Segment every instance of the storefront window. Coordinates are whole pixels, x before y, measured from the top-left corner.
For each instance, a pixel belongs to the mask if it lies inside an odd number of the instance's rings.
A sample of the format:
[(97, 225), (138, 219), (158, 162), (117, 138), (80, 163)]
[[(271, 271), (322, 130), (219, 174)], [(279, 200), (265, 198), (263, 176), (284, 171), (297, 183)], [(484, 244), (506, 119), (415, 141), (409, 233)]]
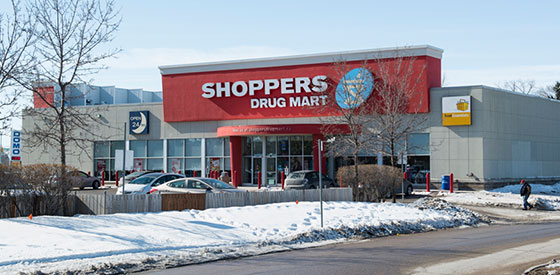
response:
[(112, 141), (111, 144), (111, 148), (110, 155), (111, 153), (111, 158), (114, 158), (116, 153), (114, 152), (117, 150), (123, 150), (124, 148), (124, 142), (122, 141)]
[(223, 156), (223, 139), (221, 138), (207, 138), (206, 141), (206, 155), (209, 156)]
[(168, 153), (167, 151), (169, 157), (176, 157), (183, 156), (184, 149), (183, 151), (184, 140), (168, 140), (167, 149)]
[(252, 155), (252, 138), (250, 137), (244, 137), (242, 140), (242, 154), (245, 155)]
[(290, 138), (290, 154), (293, 155), (302, 155), (302, 137), (300, 136), (293, 136), (291, 137)]
[(169, 158), (168, 161), (168, 171), (174, 173), (183, 173), (183, 159), (179, 158)]
[(253, 137), (253, 156), (262, 157), (262, 148), (263, 142), (261, 137), (257, 136), (255, 137)]
[(199, 158), (188, 158), (186, 159), (185, 160), (185, 169), (184, 174), (187, 176), (194, 176), (194, 175), (195, 170), (198, 177), (203, 176), (201, 173), (201, 159)]
[(230, 142), (229, 138), (224, 138), (224, 153), (225, 151), (224, 155), (226, 156), (230, 156)]
[(94, 145), (94, 155), (96, 158), (100, 158), (109, 157), (110, 155), (110, 142), (95, 142)]
[(266, 153), (268, 157), (275, 156), (276, 156), (276, 137), (272, 136), (273, 137), (266, 137)]
[(312, 136), (304, 136), (303, 140), (304, 148), (304, 155), (313, 155), (313, 140)]
[(186, 142), (186, 151), (185, 156), (195, 156), (200, 157), (201, 155), (201, 139), (197, 139), (187, 139)]
[(278, 137), (277, 140), (277, 154), (280, 155), (289, 155), (289, 137)]
[(132, 140), (134, 141), (130, 141), (130, 149), (134, 151), (134, 156), (135, 158), (139, 158), (146, 157), (146, 141), (138, 140)]
[(152, 158), (154, 159), (149, 158), (148, 160), (147, 158), (147, 168), (148, 170), (157, 171), (162, 171), (163, 169), (163, 159), (159, 158)]
[(421, 155), (429, 155), (429, 133), (414, 133), (416, 134), (411, 134), (408, 139), (408, 154)]
[(151, 140), (147, 142), (148, 148), (148, 157), (162, 157), (163, 155), (163, 140)]

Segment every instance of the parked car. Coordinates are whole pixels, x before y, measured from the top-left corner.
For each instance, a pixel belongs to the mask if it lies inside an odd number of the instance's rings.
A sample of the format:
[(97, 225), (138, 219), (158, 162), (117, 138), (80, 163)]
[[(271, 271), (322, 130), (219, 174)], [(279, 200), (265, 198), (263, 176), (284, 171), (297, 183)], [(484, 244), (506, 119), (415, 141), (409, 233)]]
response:
[(70, 178), (73, 187), (78, 187), (79, 189), (83, 189), (86, 187), (90, 187), (94, 189), (98, 189), (100, 186), (100, 180), (96, 177), (89, 175), (86, 173), (82, 171), (75, 170), (68, 173), (71, 178)]
[[(132, 173), (125, 176), (125, 183), (128, 183), (137, 178), (150, 173), (154, 173), (154, 171), (134, 171), (136, 172), (132, 172)], [(123, 182), (122, 177), (119, 177), (119, 185), (122, 185)]]
[[(166, 182), (180, 178), (184, 178), (185, 176), (180, 174), (168, 173), (150, 173), (145, 175), (144, 175), (137, 178), (128, 183), (125, 183), (124, 190), (126, 194), (145, 194), (149, 193), (152, 187), (158, 186)], [(118, 195), (123, 194), (122, 190), (123, 188), (119, 186), (116, 193)]]
[(164, 192), (191, 193), (203, 193), (210, 192), (215, 193), (238, 192), (246, 192), (246, 190), (238, 189), (231, 185), (222, 181), (215, 179), (211, 178), (197, 177), (188, 177), (190, 178), (177, 179), (166, 183), (156, 187), (153, 187), (150, 193), (157, 192), (161, 193)]
[[(285, 190), (294, 189), (315, 189), (319, 188), (319, 174), (317, 171), (309, 170), (303, 170), (301, 171), (297, 171), (289, 173), (285, 180)], [(322, 182), (323, 188), (329, 188), (337, 186), (335, 181), (324, 175), (322, 175)]]
[(418, 170), (411, 169), (407, 170), (407, 181), (411, 183), (413, 185), (414, 189), (426, 189), (426, 177), (429, 170)]

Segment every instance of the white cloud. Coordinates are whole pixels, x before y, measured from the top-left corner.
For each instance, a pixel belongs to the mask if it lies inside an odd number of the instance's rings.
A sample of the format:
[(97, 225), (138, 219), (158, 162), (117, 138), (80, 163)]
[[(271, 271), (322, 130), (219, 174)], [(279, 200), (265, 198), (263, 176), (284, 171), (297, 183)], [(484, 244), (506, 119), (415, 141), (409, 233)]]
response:
[(534, 80), (537, 84), (538, 87), (545, 87), (553, 84), (557, 81), (560, 81), (560, 65), (535, 65), (533, 66), (497, 67), (490, 68), (472, 69), (465, 70), (457, 69), (443, 71), (445, 78), (445, 86), (474, 85), (478, 85), (482, 84), (494, 87), (506, 81), (513, 80)]
[(118, 58), (109, 60), (105, 64), (110, 68), (95, 75), (93, 85), (112, 85), (124, 88), (142, 88), (146, 90), (158, 91), (161, 90), (161, 76), (158, 67), (164, 65), (171, 65), (195, 63), (219, 61), (271, 57), (291, 55), (296, 54), (288, 49), (281, 48), (240, 46), (241, 47), (223, 48), (212, 50), (202, 50), (187, 48), (156, 48), (152, 49), (142, 48), (136, 48), (125, 51), (118, 55)]

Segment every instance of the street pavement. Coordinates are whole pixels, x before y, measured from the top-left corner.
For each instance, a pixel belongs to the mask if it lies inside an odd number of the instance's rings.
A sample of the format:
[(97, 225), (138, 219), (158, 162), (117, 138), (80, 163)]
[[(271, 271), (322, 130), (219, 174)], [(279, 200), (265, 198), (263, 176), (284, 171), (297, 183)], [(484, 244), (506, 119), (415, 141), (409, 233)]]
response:
[(533, 265), (549, 261), (552, 257), (560, 257), (560, 221), (551, 223), (533, 224), (495, 225), (476, 228), (453, 229), (348, 242), (320, 247), (207, 263), (144, 273), (148, 274), (265, 274), (269, 275), (280, 274), (400, 274), (519, 274)]

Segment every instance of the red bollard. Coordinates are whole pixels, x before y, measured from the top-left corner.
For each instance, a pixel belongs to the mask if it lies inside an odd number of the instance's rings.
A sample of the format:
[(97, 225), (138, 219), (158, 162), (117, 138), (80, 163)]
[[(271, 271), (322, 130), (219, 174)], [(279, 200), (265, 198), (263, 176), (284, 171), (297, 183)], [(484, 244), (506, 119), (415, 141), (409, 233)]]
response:
[(88, 171), (88, 176), (91, 176), (91, 171)]
[(281, 187), (283, 191), (284, 189), (285, 177), (285, 173), (283, 170), (281, 173)]
[(101, 174), (101, 185), (104, 186), (105, 184), (105, 171), (103, 170)]
[(119, 185), (119, 178), (118, 180), (119, 171), (116, 171), (116, 177), (115, 175), (116, 180), (115, 180), (117, 188)]
[(257, 174), (258, 178), (258, 189), (261, 189), (262, 181), (261, 173), (260, 170)]
[(197, 177), (197, 171), (195, 171), (197, 170), (193, 171), (193, 177)]
[(427, 192), (430, 192), (430, 175), (429, 171), (426, 175), (426, 188)]
[(177, 173), (180, 174), (182, 174), (180, 169)]
[(453, 173), (451, 173), (450, 176), (450, 193), (451, 193), (455, 192), (453, 190)]

